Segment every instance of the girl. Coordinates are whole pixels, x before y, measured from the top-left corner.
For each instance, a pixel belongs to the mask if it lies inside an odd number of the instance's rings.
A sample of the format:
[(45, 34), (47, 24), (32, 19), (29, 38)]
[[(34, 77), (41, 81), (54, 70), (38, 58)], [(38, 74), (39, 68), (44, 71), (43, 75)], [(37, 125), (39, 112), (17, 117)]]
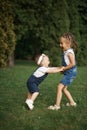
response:
[(75, 59), (75, 55), (73, 50), (72, 48), (74, 45), (76, 52), (78, 47), (77, 44), (78, 43), (76, 43), (73, 35), (69, 33), (67, 33), (60, 37), (60, 46), (63, 51), (62, 61), (62, 65), (64, 66), (63, 72), (64, 76), (60, 82), (58, 86), (57, 93), (56, 104), (53, 106), (49, 106), (48, 109), (56, 110), (60, 109), (60, 105), (62, 97), (62, 94), (63, 92), (68, 99), (69, 101), (70, 102), (65, 105), (69, 106), (76, 106), (76, 103), (72, 97), (70, 93), (67, 89), (67, 88), (75, 78), (77, 74), (77, 68)]
[(26, 103), (30, 110), (31, 110), (34, 108), (34, 104), (33, 106), (35, 100), (37, 97), (39, 93), (38, 86), (45, 78), (46, 77), (48, 73), (56, 73), (62, 71), (63, 71), (63, 67), (59, 68), (60, 67), (48, 67), (50, 63), (48, 56), (44, 54), (40, 55), (40, 56), (37, 62), (37, 63), (40, 67), (31, 75), (27, 82), (27, 86), (29, 91), (28, 96), (25, 103)]

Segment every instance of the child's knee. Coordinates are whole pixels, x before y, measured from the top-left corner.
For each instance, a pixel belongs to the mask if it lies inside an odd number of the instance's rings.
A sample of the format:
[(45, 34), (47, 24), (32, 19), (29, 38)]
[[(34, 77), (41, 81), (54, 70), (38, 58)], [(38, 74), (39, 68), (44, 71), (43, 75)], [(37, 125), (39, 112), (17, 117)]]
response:
[(58, 90), (62, 91), (64, 87), (64, 85), (63, 84), (59, 84), (58, 86)]

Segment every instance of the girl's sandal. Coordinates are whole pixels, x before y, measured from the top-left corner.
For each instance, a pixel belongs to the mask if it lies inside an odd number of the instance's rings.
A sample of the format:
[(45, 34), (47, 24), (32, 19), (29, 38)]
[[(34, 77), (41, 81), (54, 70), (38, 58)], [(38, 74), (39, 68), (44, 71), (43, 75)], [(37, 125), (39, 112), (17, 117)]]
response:
[(72, 104), (71, 103), (67, 103), (66, 106), (72, 106), (76, 107), (78, 105), (76, 103)]
[(61, 108), (55, 105), (53, 106), (49, 106), (48, 109), (53, 110), (57, 110)]

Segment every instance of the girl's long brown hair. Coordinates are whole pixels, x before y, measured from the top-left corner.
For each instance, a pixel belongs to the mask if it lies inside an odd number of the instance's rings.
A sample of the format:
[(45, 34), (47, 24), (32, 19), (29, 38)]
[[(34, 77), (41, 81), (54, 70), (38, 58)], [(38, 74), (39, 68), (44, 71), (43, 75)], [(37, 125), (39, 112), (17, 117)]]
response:
[(69, 33), (65, 33), (62, 37), (66, 38), (67, 40), (71, 42), (72, 47), (74, 48), (76, 54), (78, 51), (78, 45), (76, 41), (75, 42), (75, 38), (73, 34)]

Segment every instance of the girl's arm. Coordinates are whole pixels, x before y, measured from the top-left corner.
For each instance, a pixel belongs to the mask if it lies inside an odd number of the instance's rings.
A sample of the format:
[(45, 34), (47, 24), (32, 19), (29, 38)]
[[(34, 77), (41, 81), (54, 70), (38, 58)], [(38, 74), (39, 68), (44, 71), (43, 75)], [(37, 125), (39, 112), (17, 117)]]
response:
[(63, 68), (65, 67), (49, 67), (49, 70), (48, 68), (47, 73), (55, 73), (63, 71)]
[(65, 67), (64, 67), (63, 71), (64, 71), (71, 68), (75, 65), (75, 58), (73, 54), (71, 53), (69, 53), (68, 56), (70, 63), (70, 64)]

